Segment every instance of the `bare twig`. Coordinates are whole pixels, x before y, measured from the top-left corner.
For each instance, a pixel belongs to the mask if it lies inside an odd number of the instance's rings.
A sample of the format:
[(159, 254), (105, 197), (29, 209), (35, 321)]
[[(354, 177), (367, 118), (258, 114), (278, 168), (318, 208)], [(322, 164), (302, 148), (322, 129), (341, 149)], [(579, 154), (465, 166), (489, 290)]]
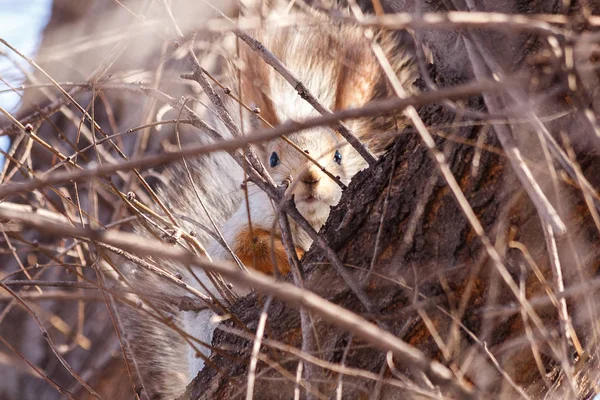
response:
[[(361, 108), (344, 110), (325, 116), (312, 118), (302, 122), (289, 122), (272, 129), (262, 129), (252, 135), (208, 145), (193, 145), (176, 152), (143, 157), (122, 162), (116, 165), (105, 165), (93, 169), (67, 173), (54, 173), (23, 184), (6, 184), (0, 187), (0, 199), (12, 194), (28, 192), (43, 187), (67, 181), (80, 181), (94, 177), (108, 175), (117, 171), (124, 171), (135, 168), (158, 166), (185, 157), (191, 157), (221, 150), (232, 151), (244, 147), (248, 144), (272, 139), (282, 135), (317, 126), (327, 125), (343, 119), (347, 119), (383, 115), (393, 110), (400, 110), (410, 105), (423, 105), (444, 98), (461, 98), (476, 95), (484, 91), (493, 91), (507, 86), (493, 82), (481, 82), (477, 84), (469, 84), (455, 88), (441, 90), (437, 92), (424, 93), (403, 99), (397, 98), (372, 102)], [(212, 129), (200, 120), (190, 109), (184, 109), (193, 124), (204, 131)], [(150, 89), (134, 86), (130, 89), (173, 100), (169, 96), (157, 94)]]
[(272, 295), (294, 306), (302, 306), (326, 320), (346, 329), (384, 351), (391, 351), (398, 361), (411, 368), (415, 368), (425, 373), (431, 381), (465, 399), (470, 399), (478, 397), (474, 391), (455, 378), (450, 370), (438, 362), (431, 360), (421, 352), (398, 338), (355, 314), (322, 298), (316, 294), (287, 283), (278, 281), (261, 273), (250, 271), (246, 273), (226, 262), (216, 264), (208, 262), (182, 249), (166, 245), (155, 240), (140, 242), (136, 235), (121, 232), (103, 231), (73, 227), (61, 223), (49, 224), (41, 217), (0, 210), (0, 217), (13, 219), (41, 231), (72, 237), (82, 237), (133, 252), (141, 252), (146, 255), (168, 259), (187, 265), (196, 265), (208, 271), (218, 273), (234, 283), (251, 286), (260, 292)]

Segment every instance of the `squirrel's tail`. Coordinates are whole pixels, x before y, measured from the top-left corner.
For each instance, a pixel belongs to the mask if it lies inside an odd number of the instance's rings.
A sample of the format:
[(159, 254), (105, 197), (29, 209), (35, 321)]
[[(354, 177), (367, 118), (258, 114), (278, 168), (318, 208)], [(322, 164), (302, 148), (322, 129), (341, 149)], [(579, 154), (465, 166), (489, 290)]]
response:
[[(182, 393), (191, 379), (188, 365), (189, 339), (185, 339), (182, 311), (190, 309), (189, 304), (196, 310), (204, 304), (196, 299), (194, 295), (177, 284), (178, 279), (194, 286), (193, 280), (184, 266), (164, 260), (145, 259), (139, 260), (135, 259), (123, 262), (120, 267), (121, 280), (133, 293), (129, 294), (130, 305), (121, 308), (124, 331), (131, 350), (131, 360), (135, 365), (141, 382), (149, 399), (174, 399)], [(140, 218), (145, 228), (136, 228), (142, 240), (152, 234), (170, 243), (178, 242), (187, 248), (184, 237), (190, 235), (205, 247), (215, 234), (213, 226), (221, 226), (239, 205), (240, 197), (239, 183), (235, 184), (239, 178), (240, 168), (227, 153), (215, 153), (204, 157), (191, 159), (171, 166), (162, 174), (166, 179), (156, 193), (179, 225), (175, 230), (168, 217), (155, 206), (155, 213), (168, 223), (162, 225), (141, 210)], [(209, 353), (205, 348), (199, 348), (199, 352)], [(148, 267), (156, 268), (153, 273)]]

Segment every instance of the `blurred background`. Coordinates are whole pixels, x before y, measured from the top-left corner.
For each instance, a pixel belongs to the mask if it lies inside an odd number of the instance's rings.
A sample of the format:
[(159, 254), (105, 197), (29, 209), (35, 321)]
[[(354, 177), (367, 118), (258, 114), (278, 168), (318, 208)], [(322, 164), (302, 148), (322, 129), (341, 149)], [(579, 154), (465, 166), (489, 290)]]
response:
[[(0, 0), (0, 38), (16, 50), (0, 42), (0, 107), (24, 124), (30, 123), (36, 135), (35, 139), (25, 136), (4, 113), (0, 113), (0, 182), (26, 181), (42, 172), (72, 168), (59, 158), (69, 154), (78, 166), (90, 166), (163, 151), (175, 145), (173, 126), (137, 128), (157, 119), (177, 118), (177, 112), (161, 109), (162, 103), (119, 84), (159, 88), (175, 98), (185, 95), (198, 97), (198, 88), (178, 76), (188, 68), (182, 68), (182, 52), (175, 51), (173, 44), (175, 36), (158, 2), (142, 0)], [(93, 251), (70, 239), (53, 237), (29, 230), (21, 235), (0, 237), (0, 280), (30, 279), (56, 282), (54, 288), (19, 286), (48, 331), (57, 350), (83, 381), (88, 382), (106, 399), (134, 398), (114, 326), (102, 297), (60, 289), (67, 282), (96, 282)], [(0, 399), (51, 399), (64, 397), (40, 375), (40, 371), (66, 390), (84, 399), (90, 394), (61, 364), (42, 337), (37, 323), (11, 301), (11, 296), (4, 292), (0, 294), (0, 336), (13, 346), (13, 350), (0, 343)], [(70, 185), (10, 197), (11, 204), (27, 204), (64, 215), (77, 221), (81, 217), (102, 228), (110, 224), (124, 230), (131, 230), (131, 212), (115, 194), (115, 190), (139, 192), (140, 200), (151, 202), (138, 179), (118, 173), (111, 184)], [(173, 13), (181, 28), (187, 33), (202, 27), (204, 21), (219, 15), (217, 8), (227, 11), (231, 2), (215, 2), (215, 6), (199, 1), (173, 1)], [(200, 31), (196, 44), (199, 57), (207, 70), (214, 70), (219, 48)], [(103, 131), (93, 130), (89, 121), (83, 121), (79, 110), (62, 95), (47, 74), (91, 114)], [(161, 180), (160, 169), (150, 169), (141, 172), (141, 178), (152, 186)], [(112, 135), (114, 146), (89, 146), (107, 135)], [(182, 141), (193, 140), (187, 127), (181, 126)], [(39, 69), (19, 55), (34, 59)], [(37, 372), (22, 359), (40, 368)], [(92, 82), (98, 89), (92, 96)]]
[[(40, 41), (43, 30), (48, 22), (51, 12), (52, 0), (29, 0), (25, 1), (15, 0), (3, 0), (0, 5), (0, 36), (9, 43), (17, 48), (25, 55), (29, 57), (34, 57)], [(10, 112), (16, 111), (21, 103), (21, 92), (14, 92), (10, 89), (21, 85), (25, 78), (22, 68), (32, 73), (30, 64), (14, 55), (10, 55), (4, 47), (0, 55), (0, 104)], [(0, 149), (7, 150), (10, 142), (8, 136), (0, 136)], [(0, 164), (3, 164), (4, 158), (0, 153)], [(3, 114), (0, 118), (5, 123), (6, 118)]]

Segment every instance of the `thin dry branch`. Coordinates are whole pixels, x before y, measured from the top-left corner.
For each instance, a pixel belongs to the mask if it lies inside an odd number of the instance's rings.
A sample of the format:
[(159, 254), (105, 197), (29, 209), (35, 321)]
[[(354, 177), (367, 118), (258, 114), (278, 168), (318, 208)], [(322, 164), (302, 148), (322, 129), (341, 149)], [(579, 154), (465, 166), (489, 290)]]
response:
[(217, 273), (234, 283), (253, 287), (259, 292), (271, 295), (297, 307), (303, 307), (328, 321), (341, 327), (372, 344), (379, 349), (392, 352), (398, 361), (409, 368), (414, 368), (425, 373), (432, 382), (464, 399), (472, 399), (480, 397), (463, 382), (458, 381), (454, 374), (439, 362), (430, 360), (426, 355), (395, 336), (363, 318), (309, 291), (284, 282), (278, 281), (262, 273), (250, 271), (246, 273), (227, 262), (217, 264), (211, 263), (182, 249), (154, 240), (140, 242), (137, 235), (122, 232), (104, 231), (75, 227), (60, 223), (49, 224), (47, 220), (34, 214), (27, 214), (6, 210), (0, 210), (0, 217), (19, 222), (37, 230), (63, 236), (84, 238), (120, 248), (127, 251), (170, 260), (186, 265), (195, 265), (207, 271)]
[[(308, 89), (274, 54), (264, 47), (260, 42), (244, 32), (236, 29), (234, 32), (240, 39), (249, 45), (251, 49), (257, 53), (265, 62), (271, 66), (297, 91), (299, 96), (306, 101), (322, 115), (325, 116), (333, 113), (311, 93)], [(369, 165), (373, 165), (377, 161), (372, 152), (364, 145), (344, 123), (340, 121), (335, 127), (337, 130), (348, 142), (365, 160)]]
[[(534, 14), (530, 15), (475, 11), (471, 12), (457, 11), (451, 11), (443, 13), (424, 13), (420, 16), (416, 16), (409, 13), (399, 13), (380, 15), (370, 15), (360, 19), (338, 13), (328, 13), (331, 19), (364, 26), (398, 30), (403, 29), (436, 29), (452, 31), (459, 29), (468, 29), (479, 28), (510, 33), (517, 32), (526, 32), (547, 35), (565, 34), (569, 36), (573, 35), (572, 31), (564, 28), (576, 22), (592, 27), (600, 27), (600, 16), (594, 15), (585, 15), (571, 16), (556, 14)], [(287, 15), (278, 15), (277, 18), (265, 18), (257, 16), (245, 16), (239, 19), (229, 18), (217, 18), (209, 20), (201, 27), (196, 28), (195, 32), (225, 33), (236, 29), (249, 30), (264, 27), (313, 26), (325, 22), (317, 21), (309, 16)]]
[[(453, 88), (419, 94), (408, 98), (396, 98), (372, 102), (361, 108), (344, 110), (329, 115), (308, 119), (302, 122), (288, 122), (272, 129), (262, 129), (248, 136), (209, 145), (191, 145), (185, 149), (170, 153), (141, 157), (113, 165), (105, 165), (95, 168), (81, 171), (52, 173), (26, 183), (6, 184), (0, 187), (0, 199), (13, 194), (29, 192), (44, 187), (70, 181), (79, 182), (87, 179), (111, 174), (117, 171), (126, 171), (131, 169), (144, 167), (148, 168), (174, 161), (184, 157), (196, 156), (222, 150), (231, 151), (243, 148), (249, 144), (273, 139), (283, 135), (314, 127), (327, 125), (345, 119), (384, 115), (394, 110), (400, 110), (410, 105), (418, 106), (434, 102), (439, 99), (446, 98), (467, 98), (478, 94), (484, 91), (495, 91), (507, 85), (489, 81), (463, 85)], [(206, 124), (202, 123), (200, 118), (188, 109), (184, 109), (187, 115), (194, 125), (203, 130), (209, 128)], [(155, 91), (137, 86), (128, 86), (127, 89), (155, 95)]]

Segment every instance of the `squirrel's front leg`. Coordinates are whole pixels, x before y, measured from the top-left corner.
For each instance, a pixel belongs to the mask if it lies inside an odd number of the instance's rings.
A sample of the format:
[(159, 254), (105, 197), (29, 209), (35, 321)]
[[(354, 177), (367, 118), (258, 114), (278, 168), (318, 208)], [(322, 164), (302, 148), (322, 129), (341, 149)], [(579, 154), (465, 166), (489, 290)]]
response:
[[(275, 270), (273, 259), (273, 254), (280, 274), (286, 274), (290, 271), (290, 267), (284, 245), (279, 234), (273, 234), (270, 230), (253, 226), (252, 233), (248, 227), (236, 224), (227, 226), (228, 233), (227, 238), (234, 238), (230, 242), (233, 251), (247, 267), (269, 274), (273, 274)], [(187, 332), (206, 343), (211, 343), (216, 324), (210, 321), (213, 314), (213, 310), (207, 309), (199, 312), (185, 312), (184, 317), (184, 327)], [(188, 363), (190, 379), (196, 376), (198, 372), (204, 368), (204, 359), (197, 356), (197, 350), (189, 346), (188, 353)], [(210, 349), (201, 347), (200, 350), (206, 357), (210, 356)], [(299, 258), (304, 254), (304, 250), (295, 245), (296, 252)], [(211, 286), (210, 281), (206, 278), (200, 278), (207, 286)], [(197, 276), (206, 277), (203, 271), (196, 271)]]
[[(255, 227), (251, 230), (248, 228), (242, 230), (235, 235), (233, 250), (239, 259), (248, 267), (269, 274), (274, 274), (275, 268), (273, 260), (275, 260), (278, 269), (281, 274), (286, 274), (290, 271), (290, 267), (284, 245), (279, 235), (262, 228)], [(302, 248), (295, 246), (296, 253), (299, 258), (303, 256), (304, 252)]]

